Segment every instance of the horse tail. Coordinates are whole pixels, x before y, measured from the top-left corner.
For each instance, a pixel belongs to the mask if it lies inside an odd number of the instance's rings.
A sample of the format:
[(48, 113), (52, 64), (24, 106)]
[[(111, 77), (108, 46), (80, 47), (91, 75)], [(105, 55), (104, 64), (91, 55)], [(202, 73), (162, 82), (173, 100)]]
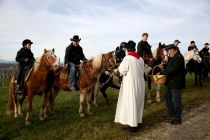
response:
[(14, 81), (14, 77), (12, 77), (9, 84), (9, 92), (8, 101), (6, 114), (8, 115), (12, 115), (11, 114), (14, 109), (14, 104), (13, 100), (15, 95), (15, 89), (14, 85), (15, 87)]

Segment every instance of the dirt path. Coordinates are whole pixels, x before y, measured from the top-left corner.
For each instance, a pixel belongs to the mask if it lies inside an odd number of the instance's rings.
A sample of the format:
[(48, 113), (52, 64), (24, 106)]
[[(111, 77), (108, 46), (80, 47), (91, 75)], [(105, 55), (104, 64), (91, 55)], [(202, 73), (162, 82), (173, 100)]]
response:
[(147, 130), (141, 133), (140, 136), (133, 138), (133, 140), (210, 140), (210, 102), (208, 99), (207, 101), (199, 106), (197, 106), (190, 110), (185, 110), (183, 113), (183, 121), (182, 125), (179, 125), (173, 126), (166, 122), (162, 122), (156, 125), (151, 129), (147, 131)]

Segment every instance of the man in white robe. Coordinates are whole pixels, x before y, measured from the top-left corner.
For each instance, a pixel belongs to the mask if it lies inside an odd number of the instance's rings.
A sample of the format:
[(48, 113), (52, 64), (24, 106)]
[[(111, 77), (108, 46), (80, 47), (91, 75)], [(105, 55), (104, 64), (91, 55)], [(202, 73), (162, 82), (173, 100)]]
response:
[(139, 123), (142, 123), (143, 111), (144, 105), (145, 91), (144, 70), (144, 62), (142, 58), (135, 52), (135, 47), (136, 43), (132, 41), (129, 41), (126, 45), (128, 53), (128, 54), (123, 60), (118, 68), (121, 75), (123, 75), (123, 78), (119, 94), (116, 112), (115, 118), (115, 122), (121, 123), (121, 124), (130, 126), (125, 130), (136, 132)]

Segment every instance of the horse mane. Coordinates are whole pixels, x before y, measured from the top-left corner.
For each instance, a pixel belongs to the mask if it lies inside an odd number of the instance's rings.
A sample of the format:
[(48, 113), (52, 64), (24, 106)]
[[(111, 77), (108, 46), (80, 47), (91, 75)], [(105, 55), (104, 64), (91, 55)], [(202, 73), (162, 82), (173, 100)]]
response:
[(96, 68), (100, 69), (102, 65), (102, 54), (97, 56), (93, 58), (92, 59), (93, 63), (93, 67)]
[(152, 56), (153, 54), (154, 59), (157, 59), (157, 52), (159, 47), (155, 48), (152, 52)]

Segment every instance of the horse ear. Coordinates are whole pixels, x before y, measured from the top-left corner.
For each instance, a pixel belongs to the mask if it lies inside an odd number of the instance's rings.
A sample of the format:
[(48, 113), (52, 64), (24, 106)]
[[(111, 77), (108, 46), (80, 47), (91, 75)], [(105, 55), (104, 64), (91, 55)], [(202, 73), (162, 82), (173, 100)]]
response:
[(44, 49), (44, 53), (47, 53), (47, 51), (48, 50)]
[(55, 51), (54, 47), (52, 50), (53, 54)]

